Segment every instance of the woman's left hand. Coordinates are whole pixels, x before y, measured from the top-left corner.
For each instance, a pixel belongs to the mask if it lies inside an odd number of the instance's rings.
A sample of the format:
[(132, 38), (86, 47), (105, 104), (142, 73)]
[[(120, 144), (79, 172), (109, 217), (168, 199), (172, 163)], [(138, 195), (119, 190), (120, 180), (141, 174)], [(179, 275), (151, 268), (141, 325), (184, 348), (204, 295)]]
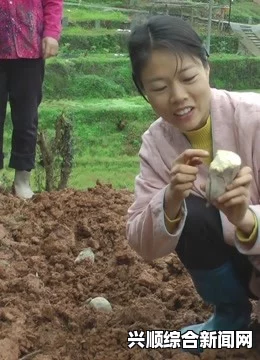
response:
[(59, 44), (57, 40), (51, 37), (44, 37), (42, 41), (42, 47), (43, 59), (47, 59), (51, 57), (56, 56), (58, 53), (59, 48)]
[[(250, 186), (253, 178), (252, 175), (252, 170), (248, 167), (243, 167), (239, 172), (236, 177), (231, 184), (227, 187), (227, 191), (221, 196), (213, 203), (219, 210), (223, 212), (231, 223), (242, 230), (243, 226), (243, 222), (245, 222), (245, 218), (247, 218), (247, 224), (248, 222), (248, 215), (250, 200)], [(254, 222), (252, 222), (252, 229), (254, 225)], [(253, 220), (253, 214), (252, 217)]]

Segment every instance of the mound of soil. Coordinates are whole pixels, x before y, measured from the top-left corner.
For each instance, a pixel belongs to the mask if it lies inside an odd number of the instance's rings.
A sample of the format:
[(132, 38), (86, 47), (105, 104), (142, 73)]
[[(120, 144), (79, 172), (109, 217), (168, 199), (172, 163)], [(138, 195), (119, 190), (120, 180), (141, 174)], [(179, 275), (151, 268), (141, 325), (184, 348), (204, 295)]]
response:
[[(125, 238), (126, 210), (133, 201), (133, 195), (126, 191), (117, 191), (108, 185), (97, 184), (95, 188), (84, 191), (67, 190), (59, 192), (43, 193), (26, 202), (7, 194), (0, 194), (0, 360), (117, 360), (159, 360), (166, 359), (183, 360), (202, 359), (206, 360), (225, 359), (260, 359), (259, 349), (239, 349), (205, 350), (200, 357), (183, 352), (179, 349), (147, 349), (136, 346), (130, 349), (127, 340), (129, 331), (166, 330), (173, 331), (191, 323), (207, 320), (211, 312), (211, 308), (204, 304), (196, 292), (184, 268), (174, 254), (147, 264), (130, 249)], [(104, 296), (112, 304), (112, 312), (106, 313), (98, 311), (89, 306), (89, 298)], [(83, 249), (89, 246), (95, 254), (95, 263), (90, 261), (74, 262)]]

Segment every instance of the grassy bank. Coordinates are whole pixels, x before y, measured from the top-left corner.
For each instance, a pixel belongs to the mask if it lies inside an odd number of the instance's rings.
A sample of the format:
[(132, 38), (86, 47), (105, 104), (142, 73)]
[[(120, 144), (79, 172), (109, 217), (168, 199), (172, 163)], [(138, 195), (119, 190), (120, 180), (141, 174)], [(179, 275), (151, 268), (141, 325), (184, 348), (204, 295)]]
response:
[[(75, 159), (73, 170), (69, 185), (75, 188), (83, 189), (90, 186), (94, 186), (97, 179), (102, 181), (111, 183), (118, 188), (127, 188), (132, 189), (134, 177), (137, 174), (139, 166), (138, 159), (138, 152), (141, 142), (141, 135), (156, 117), (144, 100), (138, 97), (138, 98), (104, 100), (72, 101), (61, 100), (53, 102), (49, 101), (44, 102), (40, 107), (40, 124), (39, 129), (45, 131), (49, 138), (53, 137), (55, 120), (64, 111), (67, 117), (71, 122), (73, 126), (73, 132)], [(11, 129), (10, 112), (8, 112), (5, 135), (5, 144), (6, 164), (7, 166), (11, 140)], [(12, 171), (5, 167), (4, 176), (7, 176), (7, 183), (11, 181)], [(37, 164), (36, 175), (43, 174), (43, 170), (39, 164)], [(34, 177), (34, 188), (37, 188), (36, 177)]]
[[(40, 129), (45, 130), (50, 138), (53, 136), (55, 121), (63, 110), (73, 125), (73, 132), (75, 159), (73, 170), (70, 180), (69, 186), (79, 189), (83, 189), (94, 186), (97, 179), (103, 182), (112, 183), (115, 188), (127, 188), (133, 191), (134, 179), (139, 170), (139, 164), (138, 153), (141, 142), (141, 136), (146, 129), (156, 118), (149, 106), (141, 97), (125, 99), (76, 101), (68, 101), (64, 100), (52, 102), (46, 100), (40, 107)], [(8, 161), (11, 138), (11, 134), (10, 113), (8, 112), (7, 124), (5, 134), (5, 153)], [(37, 178), (44, 174), (42, 167), (37, 162), (37, 168), (34, 174), (33, 181), (34, 189), (38, 190)], [(0, 181), (3, 175), (8, 179), (4, 181), (10, 185), (12, 177), (12, 171), (7, 169), (7, 160), (6, 166), (0, 177)]]
[[(83, 52), (92, 53), (96, 52), (99, 53), (103, 53), (126, 52), (127, 44), (126, 34), (117, 31), (117, 28), (86, 28), (76, 25), (64, 29), (61, 39), (61, 45), (62, 49), (65, 45), (68, 50), (67, 54), (69, 57), (70, 52), (75, 50)], [(218, 34), (213, 32), (211, 38), (211, 49), (212, 53), (217, 53), (236, 54), (238, 51), (238, 47), (239, 41), (237, 36), (233, 34)], [(205, 42), (207, 36), (205, 31), (201, 31), (200, 27), (193, 26), (197, 30), (203, 41)], [(123, 29), (127, 29), (126, 25)]]
[[(232, 2), (231, 21), (236, 22), (247, 23), (250, 17), (254, 24), (259, 24), (260, 20), (260, 9), (259, 5), (255, 3), (251, 0), (252, 1), (239, 0)], [(149, 9), (151, 6), (151, 2), (144, 0), (96, 0), (95, 2), (92, 0), (82, 0), (82, 5), (88, 5), (90, 4), (104, 6), (112, 6), (122, 8), (126, 8), (143, 9), (141, 8)], [(227, 5), (229, 2), (225, 0), (223, 1), (221, 0), (217, 3)], [(78, 4), (78, 0), (71, 0), (72, 3)], [(208, 0), (203, 0), (200, 2), (208, 3)], [(199, 1), (195, 0), (193, 1), (196, 3)]]
[[(114, 98), (119, 99), (131, 96), (136, 96), (137, 93), (132, 80), (129, 59), (125, 56), (122, 57), (111, 54), (96, 54), (70, 60), (59, 58), (50, 60), (46, 69), (46, 77), (44, 85), (44, 93), (45, 99), (55, 100), (62, 99), (78, 100), (98, 98), (103, 99)], [(260, 88), (260, 58), (254, 57), (253, 58), (233, 55), (212, 55), (209, 60), (211, 68), (210, 81), (212, 86), (229, 90), (245, 90), (249, 88)]]

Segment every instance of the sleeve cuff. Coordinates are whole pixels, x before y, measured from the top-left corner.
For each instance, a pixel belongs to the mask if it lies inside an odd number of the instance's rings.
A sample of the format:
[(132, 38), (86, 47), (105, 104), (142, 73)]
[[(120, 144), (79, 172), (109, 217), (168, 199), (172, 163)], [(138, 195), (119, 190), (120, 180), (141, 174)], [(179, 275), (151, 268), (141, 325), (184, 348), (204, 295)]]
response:
[(257, 218), (255, 214), (256, 213), (253, 213), (255, 221), (254, 229), (253, 230), (249, 237), (246, 237), (243, 232), (237, 229), (236, 231), (236, 235), (239, 241), (244, 243), (248, 243), (252, 241), (256, 240), (258, 232), (258, 225)]
[(163, 230), (168, 236), (177, 237), (175, 236), (179, 237), (181, 235), (183, 228), (184, 227), (187, 215), (187, 208), (185, 200), (184, 200), (180, 211), (177, 218), (173, 221), (179, 224), (178, 225), (173, 233), (169, 233), (166, 226), (165, 221), (164, 203), (162, 200), (162, 212), (161, 210), (162, 217), (161, 222), (163, 225)]
[(174, 232), (173, 233), (169, 233), (166, 227), (165, 221), (164, 210), (164, 199), (165, 193), (167, 186), (157, 193), (152, 200), (150, 204), (152, 215), (154, 227), (153, 231), (153, 235), (155, 238), (160, 237), (165, 237), (169, 239), (177, 241), (177, 240), (181, 234), (186, 221), (187, 213), (187, 209), (185, 200), (184, 199), (178, 218), (180, 215), (180, 220)]
[(60, 32), (57, 32), (49, 30), (45, 30), (43, 33), (43, 38), (48, 37), (54, 38), (55, 40), (59, 41), (61, 36)]
[[(249, 245), (248, 241), (246, 242), (241, 242), (238, 237), (236, 231), (235, 234), (235, 245), (237, 249), (241, 254), (248, 255), (260, 255), (260, 236), (259, 231), (257, 231), (256, 240), (252, 247), (247, 245)], [(260, 209), (259, 205), (249, 205), (250, 208), (254, 214), (257, 222), (257, 229), (259, 229)]]

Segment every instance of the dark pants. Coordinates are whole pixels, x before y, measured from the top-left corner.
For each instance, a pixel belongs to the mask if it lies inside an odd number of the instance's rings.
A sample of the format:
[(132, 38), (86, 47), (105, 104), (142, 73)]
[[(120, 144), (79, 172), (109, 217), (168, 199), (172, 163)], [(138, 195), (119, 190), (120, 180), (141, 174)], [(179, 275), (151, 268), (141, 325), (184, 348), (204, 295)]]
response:
[(223, 235), (222, 225), (219, 211), (213, 206), (206, 207), (206, 201), (199, 197), (191, 195), (186, 200), (188, 213), (186, 222), (183, 231), (176, 249), (176, 253), (183, 264), (188, 270), (197, 269), (202, 269), (209, 270), (219, 267), (228, 261), (232, 262), (240, 280), (247, 290), (250, 297), (255, 298), (249, 290), (249, 282), (252, 272), (252, 265), (246, 256), (238, 252), (236, 248), (225, 243)]
[(42, 99), (42, 87), (44, 76), (44, 59), (18, 59), (16, 60), (0, 60), (0, 168), (2, 170), (4, 157), (3, 150), (3, 141), (4, 125), (6, 114), (6, 110), (8, 99), (10, 104), (13, 128), (11, 148), (11, 154), (9, 167), (19, 170), (25, 170), (29, 171), (34, 168), (37, 138), (38, 116), (38, 107)]

